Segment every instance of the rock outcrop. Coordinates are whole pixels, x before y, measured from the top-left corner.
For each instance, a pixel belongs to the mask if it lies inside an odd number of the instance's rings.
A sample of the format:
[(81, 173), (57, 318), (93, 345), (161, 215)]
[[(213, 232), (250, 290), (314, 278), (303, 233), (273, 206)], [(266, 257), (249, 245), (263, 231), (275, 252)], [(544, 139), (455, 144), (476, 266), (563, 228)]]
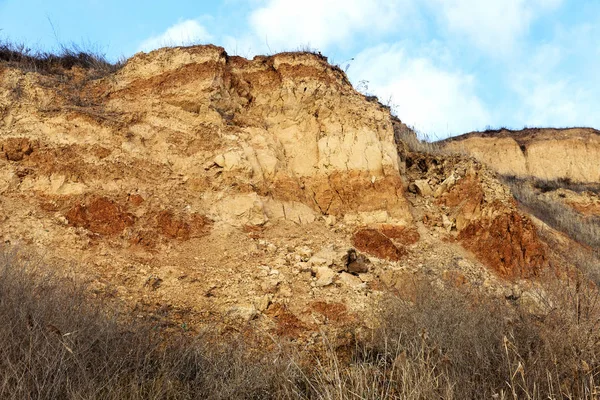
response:
[[(220, 208), (221, 198), (213, 196), (207, 200), (212, 206), (211, 215), (231, 222), (261, 224), (261, 218), (239, 218), (251, 209), (260, 214), (261, 202), (265, 217), (284, 217), (300, 223), (314, 220), (306, 206), (318, 214), (344, 215), (348, 213), (364, 213), (385, 210), (392, 219), (408, 222), (410, 218), (404, 199), (391, 118), (388, 110), (356, 93), (342, 72), (330, 66), (323, 57), (304, 53), (285, 53), (270, 57), (257, 57), (251, 61), (238, 57), (229, 57), (221, 47), (204, 47), (167, 49), (134, 57), (115, 77), (117, 83), (107, 89), (108, 106), (142, 112), (162, 108), (164, 112), (154, 113), (151, 120), (142, 120), (129, 128), (134, 136), (128, 151), (153, 156), (168, 156), (175, 172), (193, 181), (205, 179), (207, 175), (224, 186), (230, 186), (227, 203)], [(191, 126), (196, 131), (186, 139), (194, 141), (196, 149), (188, 147), (187, 154), (163, 153), (165, 143), (172, 142)]]

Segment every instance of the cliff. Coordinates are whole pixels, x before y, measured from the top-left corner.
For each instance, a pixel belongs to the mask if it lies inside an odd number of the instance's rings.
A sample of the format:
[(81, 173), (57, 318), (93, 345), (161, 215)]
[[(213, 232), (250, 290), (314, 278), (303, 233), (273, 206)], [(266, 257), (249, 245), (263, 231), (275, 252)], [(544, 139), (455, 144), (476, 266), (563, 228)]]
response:
[(250, 60), (228, 56), (222, 48), (210, 46), (168, 48), (136, 55), (117, 71), (105, 73), (73, 66), (52, 72), (28, 70), (8, 63), (0, 64), (0, 192), (1, 196), (0, 233), (6, 246), (15, 247), (89, 284), (91, 295), (121, 300), (131, 311), (163, 316), (196, 328), (209, 321), (227, 324), (252, 323), (281, 335), (309, 338), (322, 327), (369, 324), (371, 306), (389, 290), (410, 299), (415, 293), (410, 283), (424, 276), (443, 284), (466, 285), (500, 297), (523, 278), (534, 278), (549, 265), (548, 251), (528, 216), (518, 209), (509, 191), (489, 168), (465, 157), (422, 154), (410, 151), (397, 132), (406, 127), (378, 102), (355, 91), (342, 71), (317, 54), (285, 53)]

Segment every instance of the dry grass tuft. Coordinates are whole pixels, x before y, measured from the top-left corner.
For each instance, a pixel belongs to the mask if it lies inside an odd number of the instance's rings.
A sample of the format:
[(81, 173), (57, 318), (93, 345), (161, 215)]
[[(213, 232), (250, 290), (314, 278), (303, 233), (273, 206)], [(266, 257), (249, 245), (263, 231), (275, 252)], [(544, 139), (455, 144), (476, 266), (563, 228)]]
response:
[(6, 63), (11, 66), (27, 71), (37, 72), (43, 74), (59, 75), (76, 67), (93, 72), (96, 78), (108, 75), (116, 71), (124, 64), (120, 62), (114, 63), (109, 62), (104, 55), (97, 51), (83, 49), (74, 43), (70, 46), (61, 46), (59, 51), (55, 53), (35, 50), (22, 44), (17, 44), (6, 42), (0, 42), (0, 62)]
[(439, 142), (434, 141), (426, 134), (419, 133), (398, 120), (395, 120), (393, 125), (394, 129), (394, 139), (399, 148), (399, 153), (402, 154), (404, 149), (400, 148), (406, 146), (406, 150), (417, 153), (438, 154), (443, 152), (443, 146), (438, 143)]

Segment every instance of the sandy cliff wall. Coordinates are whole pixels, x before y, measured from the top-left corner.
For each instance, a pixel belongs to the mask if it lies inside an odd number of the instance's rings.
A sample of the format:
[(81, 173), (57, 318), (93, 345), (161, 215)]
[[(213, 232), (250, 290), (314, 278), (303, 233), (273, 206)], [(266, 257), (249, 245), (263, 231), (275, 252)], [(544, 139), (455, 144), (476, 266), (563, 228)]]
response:
[(529, 176), (547, 180), (562, 179), (569, 179), (575, 182), (591, 183), (600, 181), (600, 132), (593, 129), (574, 128), (561, 130), (555, 129), (528, 129), (521, 131), (499, 131), (487, 133), (473, 133), (454, 138), (445, 142), (445, 146), (452, 151), (462, 152), (473, 156), (502, 174), (523, 177)]

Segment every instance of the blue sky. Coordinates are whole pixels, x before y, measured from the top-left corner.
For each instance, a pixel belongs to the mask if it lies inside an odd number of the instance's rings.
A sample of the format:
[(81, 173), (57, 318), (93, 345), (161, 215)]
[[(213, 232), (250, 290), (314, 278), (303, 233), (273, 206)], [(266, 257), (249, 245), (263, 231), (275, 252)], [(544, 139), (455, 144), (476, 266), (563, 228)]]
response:
[(231, 0), (213, 1), (21, 0), (0, 0), (0, 38), (25, 43), (35, 48), (52, 49), (61, 44), (74, 43), (104, 52), (111, 60), (167, 45), (212, 43), (224, 46), (229, 53), (249, 57), (256, 55), (307, 48), (318, 50), (345, 69), (354, 85), (390, 104), (402, 120), (432, 138), (441, 138), (474, 130), (503, 126), (518, 129), (528, 126), (591, 126), (600, 129), (600, 0)]

